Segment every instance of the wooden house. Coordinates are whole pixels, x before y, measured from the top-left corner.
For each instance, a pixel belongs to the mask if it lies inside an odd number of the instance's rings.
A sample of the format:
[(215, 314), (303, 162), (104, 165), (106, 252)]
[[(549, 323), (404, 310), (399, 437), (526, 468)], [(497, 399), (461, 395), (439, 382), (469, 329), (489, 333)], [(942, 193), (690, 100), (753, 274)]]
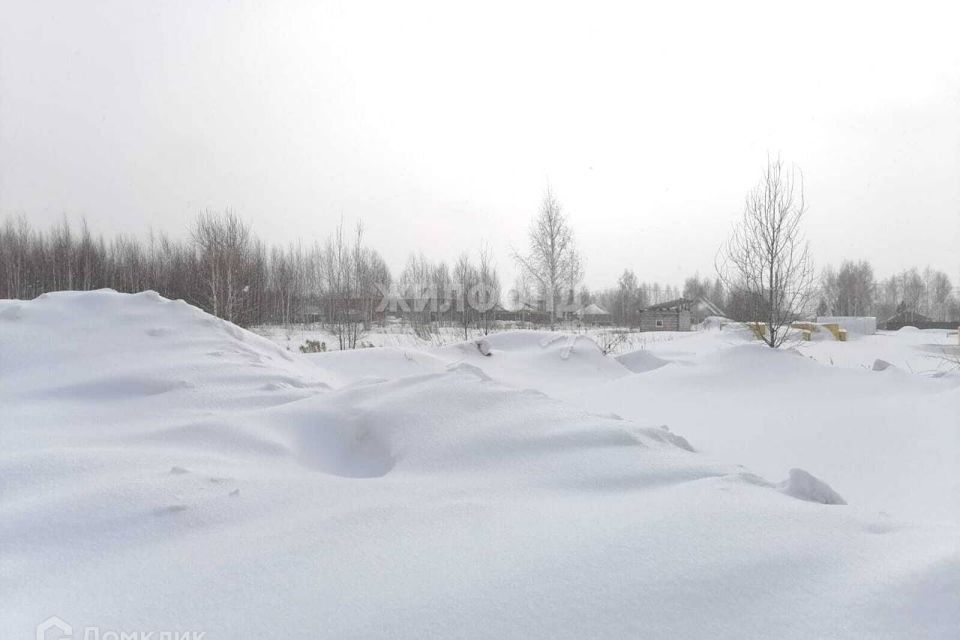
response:
[(691, 331), (691, 307), (695, 301), (683, 298), (648, 306), (638, 311), (639, 329), (643, 331)]

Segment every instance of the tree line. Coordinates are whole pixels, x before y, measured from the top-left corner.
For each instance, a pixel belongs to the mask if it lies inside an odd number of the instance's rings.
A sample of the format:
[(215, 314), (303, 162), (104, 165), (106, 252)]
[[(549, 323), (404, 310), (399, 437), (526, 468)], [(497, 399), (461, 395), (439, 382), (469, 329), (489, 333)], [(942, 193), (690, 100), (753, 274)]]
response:
[(302, 319), (311, 308), (321, 313), (345, 349), (356, 345), (362, 324), (372, 319), (380, 283), (390, 283), (390, 271), (379, 253), (365, 245), (361, 225), (351, 235), (341, 223), (325, 243), (267, 247), (240, 217), (231, 212), (198, 214), (186, 239), (175, 239), (164, 233), (151, 232), (144, 240), (120, 234), (109, 239), (93, 234), (84, 220), (77, 229), (66, 220), (45, 231), (32, 228), (24, 216), (6, 219), (0, 232), (0, 298), (30, 299), (48, 291), (110, 288), (124, 293), (151, 289), (170, 299), (182, 299), (224, 319), (243, 326), (266, 323), (287, 323)]
[(477, 252), (463, 252), (455, 262), (432, 261), (422, 254), (412, 254), (396, 278), (378, 251), (366, 244), (363, 225), (347, 230), (342, 220), (324, 242), (268, 247), (239, 216), (231, 212), (200, 212), (183, 239), (152, 231), (145, 237), (94, 235), (84, 220), (75, 228), (66, 219), (46, 230), (34, 229), (24, 216), (6, 219), (0, 229), (0, 298), (30, 299), (48, 291), (111, 288), (125, 293), (152, 289), (170, 299), (182, 299), (239, 326), (320, 322), (338, 338), (340, 349), (356, 347), (365, 329), (391, 315), (399, 316), (424, 338), (442, 325), (460, 327), (466, 337), (472, 327), (489, 333), (496, 321), (505, 317), (550, 326), (576, 318), (574, 311), (594, 302), (610, 313), (613, 324), (631, 327), (640, 308), (674, 299), (707, 300), (712, 307), (733, 320), (760, 322), (765, 326), (765, 339), (772, 347), (782, 343), (789, 323), (804, 315), (873, 315), (883, 320), (899, 311), (913, 311), (941, 321), (960, 317), (960, 304), (947, 274), (936, 270), (911, 268), (878, 282), (868, 261), (843, 261), (838, 269), (828, 265), (816, 278), (801, 224), (806, 209), (801, 176), (777, 159), (770, 159), (759, 183), (746, 197), (742, 217), (717, 255), (716, 277), (689, 276), (681, 286), (642, 281), (627, 268), (614, 286), (592, 291), (583, 286), (584, 267), (569, 219), (549, 187), (529, 227), (526, 249), (512, 251), (518, 274), (511, 290), (505, 292), (489, 245), (481, 243)]
[(491, 330), (501, 293), (499, 276), (489, 246), (482, 244), (475, 258), (465, 251), (454, 264), (430, 262), (423, 254), (412, 255), (396, 280), (379, 252), (366, 245), (362, 223), (350, 230), (341, 222), (326, 241), (308, 245), (267, 246), (235, 212), (206, 212), (197, 215), (186, 238), (176, 239), (163, 232), (151, 232), (143, 239), (125, 235), (94, 235), (84, 219), (77, 228), (66, 219), (46, 230), (33, 228), (25, 217), (6, 218), (0, 230), (0, 298), (30, 299), (50, 291), (109, 289), (130, 293), (151, 289), (170, 299), (182, 299), (214, 315), (242, 326), (319, 321), (338, 338), (341, 348), (354, 348), (369, 325), (382, 321), (392, 308), (420, 332), (437, 323), (457, 323), (466, 331), (471, 327)]
[(946, 273), (927, 267), (922, 270), (912, 267), (881, 280), (876, 280), (871, 265), (866, 261), (843, 261), (838, 270), (829, 265), (822, 273), (820, 285), (820, 295), (817, 308), (818, 315), (832, 315), (845, 316), (872, 315), (881, 319), (890, 317), (899, 311), (904, 311), (921, 314), (935, 321), (946, 321), (960, 318), (960, 300), (954, 293), (950, 278)]

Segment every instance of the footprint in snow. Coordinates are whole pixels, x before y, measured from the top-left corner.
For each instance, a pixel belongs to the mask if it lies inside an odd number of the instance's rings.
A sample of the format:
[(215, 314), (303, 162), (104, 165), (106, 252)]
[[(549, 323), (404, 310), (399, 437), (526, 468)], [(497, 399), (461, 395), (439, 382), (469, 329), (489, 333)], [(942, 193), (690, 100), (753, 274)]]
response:
[(172, 475), (180, 475), (189, 473), (189, 470), (183, 467), (177, 466), (172, 466), (169, 472)]

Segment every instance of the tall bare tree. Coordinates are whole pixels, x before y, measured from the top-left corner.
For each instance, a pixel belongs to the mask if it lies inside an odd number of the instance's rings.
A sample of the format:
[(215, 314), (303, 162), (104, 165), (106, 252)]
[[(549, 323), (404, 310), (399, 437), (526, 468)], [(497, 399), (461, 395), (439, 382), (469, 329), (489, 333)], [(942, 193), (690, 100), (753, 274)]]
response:
[(614, 307), (614, 315), (619, 326), (627, 326), (631, 324), (636, 317), (638, 297), (638, 282), (636, 276), (633, 271), (626, 268), (618, 280), (617, 287), (616, 304)]
[(461, 325), (464, 332), (464, 340), (468, 339), (470, 321), (473, 314), (471, 296), (479, 282), (479, 272), (470, 261), (469, 255), (463, 252), (455, 264), (453, 272), (453, 284), (455, 292), (457, 311), (460, 315)]
[[(241, 322), (241, 298), (249, 289), (249, 283), (244, 276), (251, 246), (251, 234), (249, 226), (235, 213), (228, 211), (221, 214), (208, 211), (197, 216), (191, 233), (206, 275), (205, 282), (208, 293), (208, 304), (213, 314), (232, 322)], [(134, 241), (130, 247), (140, 247)], [(132, 285), (131, 289), (139, 289), (139, 285)]]
[(421, 337), (426, 338), (431, 334), (433, 313), (434, 309), (437, 305), (433, 289), (435, 268), (422, 252), (418, 254), (411, 253), (406, 265), (400, 276), (400, 281), (405, 301), (404, 320), (410, 324), (416, 334)]
[(802, 178), (795, 169), (786, 169), (781, 159), (769, 159), (758, 185), (747, 195), (742, 217), (730, 237), (717, 255), (717, 272), (729, 290), (741, 293), (752, 307), (753, 320), (762, 323), (765, 329), (762, 337), (768, 346), (775, 348), (783, 344), (789, 332), (789, 325), (805, 308), (813, 288), (814, 272), (808, 244), (803, 235), (802, 222), (806, 209)]
[(329, 330), (337, 337), (340, 350), (357, 348), (366, 330), (366, 317), (365, 310), (369, 308), (369, 299), (374, 295), (370, 259), (371, 253), (363, 246), (363, 230), (362, 223), (357, 224), (353, 246), (345, 236), (342, 220), (328, 241), (323, 253), (321, 271), (324, 277), (323, 295), (326, 301), (326, 318)]
[(513, 290), (509, 292), (509, 302), (518, 313), (520, 322), (526, 322), (531, 301), (534, 297), (531, 285), (531, 278), (525, 270), (520, 269), (516, 277)]
[(868, 261), (855, 262), (844, 259), (838, 272), (831, 266), (827, 266), (822, 273), (820, 282), (821, 294), (829, 313), (841, 316), (853, 316), (864, 315), (873, 309), (876, 286), (872, 268)]
[(480, 327), (485, 335), (489, 334), (495, 319), (495, 309), (500, 300), (500, 282), (496, 267), (493, 261), (492, 252), (488, 244), (482, 243), (480, 247), (478, 269), (478, 286), (474, 296), (475, 308), (478, 314)]
[(930, 287), (931, 309), (932, 315), (938, 320), (943, 321), (949, 318), (948, 309), (953, 287), (947, 274), (940, 271), (935, 271), (932, 276)]
[(541, 202), (540, 209), (529, 230), (529, 249), (526, 255), (514, 251), (514, 257), (521, 269), (525, 270), (538, 284), (545, 298), (545, 309), (549, 315), (552, 329), (555, 325), (558, 310), (583, 277), (582, 263), (575, 244), (573, 232), (559, 202), (548, 186)]
[(436, 307), (435, 312), (438, 325), (442, 325), (452, 306), (451, 296), (452, 282), (449, 268), (445, 262), (441, 260), (433, 269), (432, 275), (433, 289), (436, 300)]

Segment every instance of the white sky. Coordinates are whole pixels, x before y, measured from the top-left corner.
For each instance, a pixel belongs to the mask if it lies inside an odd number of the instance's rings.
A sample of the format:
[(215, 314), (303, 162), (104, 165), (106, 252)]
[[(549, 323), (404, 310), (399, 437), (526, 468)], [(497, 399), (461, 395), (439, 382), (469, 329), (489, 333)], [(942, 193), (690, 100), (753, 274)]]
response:
[(0, 214), (22, 213), (38, 225), (84, 214), (96, 231), (143, 233), (151, 226), (181, 235), (198, 210), (233, 208), (270, 243), (324, 238), (340, 218), (364, 220), (370, 242), (399, 270), (411, 249), (449, 260), (487, 240), (510, 281), (509, 247), (524, 245), (526, 229), (548, 179), (568, 212), (587, 262), (587, 284), (610, 286), (626, 266), (642, 279), (679, 283), (694, 271), (712, 275), (713, 255), (742, 208), (743, 195), (756, 183), (768, 151), (800, 166), (806, 177), (809, 235), (818, 264), (869, 257), (880, 276), (908, 266), (930, 264), (960, 281), (960, 13), (957, 3), (772, 3), (472, 3), (129, 2), (0, 2)]

